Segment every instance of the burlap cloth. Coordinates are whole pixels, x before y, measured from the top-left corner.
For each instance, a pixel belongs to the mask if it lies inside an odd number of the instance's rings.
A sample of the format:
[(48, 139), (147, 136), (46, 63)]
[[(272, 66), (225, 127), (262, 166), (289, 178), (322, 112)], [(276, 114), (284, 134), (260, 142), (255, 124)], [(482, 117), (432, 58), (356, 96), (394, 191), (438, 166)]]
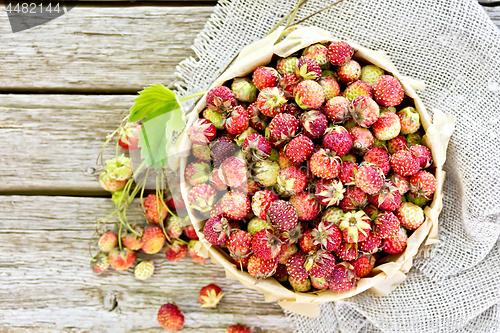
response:
[[(366, 292), (339, 302), (323, 304), (320, 318), (313, 319), (287, 312), (292, 326), (298, 332), (498, 332), (500, 328), (500, 247), (498, 241), (500, 230), (500, 205), (498, 201), (500, 190), (500, 158), (496, 150), (500, 143), (497, 125), (500, 121), (500, 33), (475, 1), (347, 1), (306, 21), (305, 25), (314, 25), (330, 31), (335, 37), (355, 42), (374, 50), (384, 50), (389, 54), (401, 74), (425, 81), (426, 90), (418, 93), (429, 109), (439, 109), (456, 116), (456, 130), (449, 146), (446, 165), (447, 180), (444, 186), (444, 206), (439, 221), (439, 244), (425, 246), (417, 256), (406, 280), (390, 295), (381, 297)], [(263, 37), (296, 3), (285, 1), (236, 1), (220, 1), (207, 25), (195, 42), (194, 47), (198, 59), (187, 59), (178, 67), (182, 82), (178, 87), (183, 96), (208, 88), (222, 72), (230, 60), (245, 46)], [(309, 1), (298, 11), (297, 18), (304, 17), (329, 3), (321, 1)]]

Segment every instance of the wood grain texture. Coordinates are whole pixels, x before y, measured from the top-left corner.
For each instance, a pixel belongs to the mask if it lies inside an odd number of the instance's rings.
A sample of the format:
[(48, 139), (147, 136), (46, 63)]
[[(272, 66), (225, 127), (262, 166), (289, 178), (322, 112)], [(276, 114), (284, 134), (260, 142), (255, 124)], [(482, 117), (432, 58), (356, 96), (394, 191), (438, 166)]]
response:
[[(282, 310), (274, 303), (265, 303), (261, 293), (245, 288), (235, 280), (226, 279), (222, 268), (208, 261), (200, 264), (192, 261), (189, 256), (178, 262), (168, 262), (162, 253), (152, 256), (142, 254), (141, 258), (153, 258), (157, 268), (152, 278), (142, 282), (134, 278), (132, 269), (122, 272), (112, 270), (100, 275), (93, 274), (89, 267), (88, 243), (94, 231), (96, 220), (113, 210), (111, 199), (31, 196), (0, 196), (0, 241), (2, 248), (0, 259), (0, 300), (0, 332), (38, 332), (60, 331), (77, 332), (163, 332), (157, 324), (156, 315), (160, 306), (167, 302), (175, 302), (184, 312), (186, 319), (184, 332), (199, 332), (222, 333), (230, 324), (241, 323), (259, 327), (267, 332), (290, 332)], [(197, 300), (199, 288), (210, 283), (217, 283), (226, 295), (217, 309), (200, 309)], [(130, 220), (144, 225), (145, 221), (138, 204), (128, 212)], [(114, 299), (118, 302), (114, 309), (104, 303)]]
[(139, 6), (135, 7), (119, 6), (95, 7), (84, 6), (76, 7), (66, 14), (54, 20), (31, 29), (13, 34), (3, 4), (0, 8), (0, 60), (0, 91), (29, 91), (136, 92), (145, 86), (159, 82), (167, 84), (175, 78), (175, 67), (185, 58), (194, 55), (191, 46), (196, 36), (204, 26), (213, 9), (212, 7), (189, 7)]

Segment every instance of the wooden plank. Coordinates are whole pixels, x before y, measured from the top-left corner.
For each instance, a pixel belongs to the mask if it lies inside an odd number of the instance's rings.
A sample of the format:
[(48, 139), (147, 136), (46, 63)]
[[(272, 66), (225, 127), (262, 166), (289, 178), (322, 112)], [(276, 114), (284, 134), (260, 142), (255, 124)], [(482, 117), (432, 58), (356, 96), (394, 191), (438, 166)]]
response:
[(131, 6), (110, 6), (104, 7), (78, 6), (59, 18), (34, 28), (13, 34), (3, 4), (0, 8), (0, 60), (0, 91), (30, 91), (135, 92), (148, 85), (159, 82), (169, 84), (175, 77), (175, 67), (185, 58), (194, 55), (191, 46), (195, 38), (213, 11), (212, 7), (203, 6), (197, 7)]
[[(226, 279), (222, 268), (208, 261), (202, 264), (194, 262), (188, 257), (176, 263), (168, 262), (161, 253), (147, 258), (152, 258), (157, 266), (153, 277), (143, 282), (134, 278), (132, 269), (124, 272), (110, 271), (98, 276), (89, 269), (89, 241), (94, 231), (96, 220), (112, 211), (113, 207), (110, 199), (32, 196), (0, 196), (0, 241), (3, 250), (0, 259), (0, 332), (46, 332), (50, 331), (93, 332), (162, 332), (156, 320), (157, 309), (166, 302), (174, 302), (184, 311), (186, 319), (184, 332), (222, 333), (230, 324), (241, 323), (253, 326), (259, 326), (267, 332), (290, 332), (283, 313), (276, 303), (265, 303), (262, 294), (244, 287), (235, 280)], [(226, 295), (217, 309), (200, 309), (197, 300), (199, 288), (210, 283), (217, 283)], [(138, 205), (128, 211), (130, 220), (146, 224)], [(112, 310), (104, 303), (116, 298), (117, 306)]]

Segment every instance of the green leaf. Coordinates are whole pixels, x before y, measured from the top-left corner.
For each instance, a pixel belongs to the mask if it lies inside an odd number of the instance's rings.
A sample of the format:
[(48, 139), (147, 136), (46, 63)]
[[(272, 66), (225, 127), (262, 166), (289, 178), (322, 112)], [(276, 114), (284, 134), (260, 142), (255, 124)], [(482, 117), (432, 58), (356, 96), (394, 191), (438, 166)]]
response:
[(178, 104), (175, 93), (161, 84), (155, 84), (157, 85), (152, 85), (139, 92), (139, 96), (134, 100), (135, 102), (131, 109), (129, 120), (132, 122), (138, 121), (147, 116), (158, 109), (163, 107), (168, 104), (173, 103)]

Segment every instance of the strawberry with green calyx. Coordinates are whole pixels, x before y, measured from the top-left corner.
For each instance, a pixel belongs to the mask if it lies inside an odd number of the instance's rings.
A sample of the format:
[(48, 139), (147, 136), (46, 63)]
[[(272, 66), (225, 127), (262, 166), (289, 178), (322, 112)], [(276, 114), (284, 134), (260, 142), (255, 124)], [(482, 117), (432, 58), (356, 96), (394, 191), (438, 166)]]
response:
[(373, 90), (371, 86), (366, 82), (362, 80), (358, 80), (348, 85), (342, 94), (342, 96), (348, 100), (349, 102), (353, 102), (356, 98), (363, 96), (370, 98), (373, 98)]
[(213, 124), (208, 120), (203, 118), (199, 118), (194, 122), (188, 130), (188, 136), (192, 143), (202, 145), (207, 145), (214, 140), (216, 136), (217, 130)]
[(224, 296), (220, 287), (214, 284), (209, 284), (209, 285), (202, 287), (199, 292), (198, 300), (201, 305), (200, 308), (215, 308)]
[(297, 84), (295, 88), (294, 95), (295, 100), (299, 107), (305, 110), (317, 109), (322, 106), (325, 101), (325, 94), (323, 89), (320, 84), (312, 80), (304, 80)]
[(264, 161), (259, 161), (255, 163), (253, 168), (254, 178), (262, 187), (270, 187), (274, 186), (277, 182), (277, 178), (280, 170), (280, 167), (277, 162), (268, 160), (262, 160)]
[(134, 269), (134, 274), (137, 279), (141, 280), (145, 280), (152, 276), (154, 272), (155, 266), (153, 261), (151, 260), (147, 260), (149, 261), (143, 261), (137, 264), (135, 268)]
[(328, 179), (321, 179), (316, 183), (315, 192), (316, 198), (320, 204), (326, 207), (332, 206), (334, 205), (338, 205), (343, 198), (344, 197), (345, 189), (341, 181), (334, 179), (326, 180)]
[(123, 149), (131, 151), (138, 148), (139, 134), (141, 130), (141, 124), (133, 123), (126, 123), (124, 127), (120, 127), (118, 134), (119, 138), (118, 143)]
[(361, 77), (360, 79), (366, 82), (371, 85), (381, 76), (384, 74), (384, 70), (379, 67), (375, 65), (366, 65), (362, 67), (361, 73)]
[(192, 186), (196, 186), (205, 183), (209, 180), (210, 169), (211, 169), (209, 164), (201, 161), (196, 161), (189, 164), (186, 168), (184, 174), (186, 181)]
[(342, 123), (347, 120), (350, 116), (348, 109), (350, 105), (350, 101), (344, 97), (340, 96), (337, 96), (327, 100), (324, 107), (324, 112), (328, 119), (333, 122), (337, 124)]
[(210, 211), (214, 205), (217, 195), (216, 191), (210, 186), (206, 184), (201, 184), (191, 189), (188, 194), (188, 202), (191, 208), (197, 210), (202, 213), (206, 213)]
[(228, 87), (222, 86), (217, 86), (219, 87), (214, 87), (207, 92), (206, 97), (206, 102), (208, 107), (212, 109), (221, 113), (225, 113), (231, 110), (236, 104), (234, 93)]
[(117, 191), (121, 191), (126, 185), (127, 184), (127, 180), (116, 180), (111, 177), (108, 173), (104, 172), (102, 172), (99, 176), (99, 183), (103, 189), (109, 192), (116, 193)]
[(348, 212), (344, 214), (340, 221), (339, 228), (342, 232), (343, 238), (347, 243), (356, 243), (364, 241), (368, 236), (368, 234), (371, 229), (371, 223), (369, 218), (364, 211), (360, 210), (356, 212)]
[(122, 155), (106, 161), (106, 166), (104, 167), (104, 171), (111, 179), (119, 181), (123, 181), (129, 179), (132, 175), (133, 172), (131, 158), (125, 157), (123, 153)]
[(183, 314), (176, 305), (169, 303), (162, 305), (158, 312), (157, 317), (158, 322), (162, 327), (168, 331), (173, 332), (180, 330), (184, 324), (184, 316)]
[(109, 262), (112, 268), (116, 270), (126, 270), (132, 266), (135, 261), (136, 257), (135, 253), (126, 248), (122, 250), (115, 248), (109, 252)]
[(320, 246), (327, 251), (334, 251), (338, 248), (342, 241), (342, 234), (340, 230), (336, 224), (331, 222), (322, 221), (312, 230), (313, 243)]
[(101, 251), (105, 253), (108, 253), (113, 249), (118, 246), (118, 236), (116, 233), (112, 232), (106, 232), (100, 236), (98, 244)]
[(401, 195), (397, 186), (393, 184), (391, 180), (386, 180), (383, 185), (379, 192), (373, 195), (368, 195), (368, 201), (379, 209), (389, 211), (393, 211), (397, 209), (401, 203)]
[(349, 132), (350, 136), (351, 136), (353, 141), (352, 148), (355, 153), (359, 155), (364, 155), (368, 149), (372, 148), (374, 141), (373, 135), (369, 129), (360, 127), (355, 125)]
[(201, 256), (198, 250), (201, 246), (199, 244), (198, 246), (199, 240), (195, 240), (193, 239), (189, 241), (188, 246), (188, 252), (193, 261), (196, 262), (200, 263), (206, 261), (208, 258)]
[(283, 91), (286, 98), (289, 99), (293, 99), (293, 97), (295, 93), (295, 89), (297, 85), (300, 81), (300, 78), (298, 77), (293, 73), (287, 73), (283, 74), (280, 81), (279, 88)]
[(178, 261), (184, 258), (186, 255), (188, 251), (188, 245), (184, 241), (177, 239), (170, 244), (167, 244), (165, 254), (167, 260), (173, 262)]
[(263, 67), (261, 66), (254, 70), (252, 79), (257, 89), (261, 91), (266, 88), (270, 88), (278, 86), (279, 75), (277, 71), (273, 68), (269, 67)]
[(295, 69), (299, 59), (296, 57), (291, 56), (293, 57), (282, 58), (278, 59), (276, 67), (277, 72), (282, 75), (295, 73)]
[(99, 274), (104, 272), (108, 270), (110, 265), (109, 258), (107, 254), (102, 252), (99, 252), (91, 261), (91, 268), (94, 273)]
[(354, 49), (346, 42), (342, 41), (336, 41), (329, 44), (328, 50), (328, 57), (332, 65), (336, 66), (340, 66), (344, 65), (350, 61), (354, 53)]
[(401, 128), (401, 134), (406, 135), (414, 133), (420, 128), (420, 117), (418, 113), (414, 107), (406, 107), (395, 114), (400, 118)]
[(296, 65), (295, 72), (296, 76), (303, 80), (316, 80), (320, 78), (322, 72), (321, 68), (317, 62), (307, 57), (300, 57)]
[(252, 103), (256, 100), (258, 91), (253, 82), (250, 78), (245, 77), (241, 78), (235, 78), (231, 85), (231, 89), (233, 92), (236, 99), (243, 102)]
[(259, 109), (262, 114), (269, 117), (273, 117), (280, 113), (283, 113), (285, 110), (287, 99), (284, 93), (280, 89), (276, 87), (263, 89), (258, 95), (256, 105)]

